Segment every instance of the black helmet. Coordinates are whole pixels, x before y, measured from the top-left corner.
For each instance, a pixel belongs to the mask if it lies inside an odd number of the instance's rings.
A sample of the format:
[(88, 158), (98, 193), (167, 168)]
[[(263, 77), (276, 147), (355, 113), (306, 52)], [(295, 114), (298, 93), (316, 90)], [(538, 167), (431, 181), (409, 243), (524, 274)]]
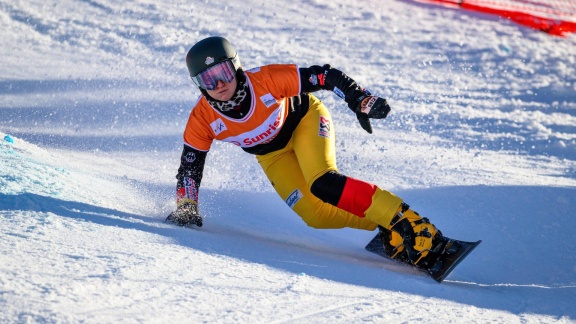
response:
[(186, 58), (186, 62), (191, 78), (197, 75), (208, 68), (226, 60), (230, 60), (233, 64), (236, 71), (241, 67), (240, 61), (236, 51), (229, 41), (222, 37), (215, 36), (213, 37), (205, 38), (194, 45), (188, 52)]

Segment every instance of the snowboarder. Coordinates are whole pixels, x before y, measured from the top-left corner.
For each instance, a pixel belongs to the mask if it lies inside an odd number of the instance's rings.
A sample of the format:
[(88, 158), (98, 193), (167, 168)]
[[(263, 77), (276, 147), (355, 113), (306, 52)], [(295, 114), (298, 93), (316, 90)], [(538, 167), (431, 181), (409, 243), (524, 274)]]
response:
[(184, 132), (184, 147), (177, 175), (177, 208), (166, 219), (181, 226), (202, 225), (202, 218), (198, 206), (198, 197), (206, 156), (214, 140), (229, 142), (254, 155), (279, 196), (312, 228), (354, 228), (373, 231), (378, 227), (387, 255), (420, 267), (428, 267), (427, 257), (442, 240), (442, 235), (433, 224), (415, 212), (397, 196), (373, 184), (341, 174), (336, 165), (335, 133), (330, 113), (323, 103), (311, 93), (321, 90), (330, 90), (345, 101), (357, 118), (362, 128), (372, 134), (370, 119), (386, 118), (391, 109), (386, 100), (362, 89), (353, 79), (329, 65), (304, 67), (286, 64), (268, 65), (245, 71), (242, 67), (238, 54), (229, 41), (221, 37), (209, 37), (198, 42), (187, 52), (186, 61), (191, 78), (202, 94), (192, 110)]

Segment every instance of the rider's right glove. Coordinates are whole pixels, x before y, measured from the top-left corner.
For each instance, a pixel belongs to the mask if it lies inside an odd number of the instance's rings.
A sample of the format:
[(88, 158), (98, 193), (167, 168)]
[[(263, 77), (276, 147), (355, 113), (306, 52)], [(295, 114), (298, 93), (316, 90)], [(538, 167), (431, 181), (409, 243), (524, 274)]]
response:
[(198, 204), (194, 201), (190, 199), (181, 199), (178, 203), (177, 209), (174, 211), (166, 218), (166, 222), (170, 222), (176, 224), (180, 226), (184, 226), (195, 225), (201, 228), (203, 224), (203, 220), (199, 212)]

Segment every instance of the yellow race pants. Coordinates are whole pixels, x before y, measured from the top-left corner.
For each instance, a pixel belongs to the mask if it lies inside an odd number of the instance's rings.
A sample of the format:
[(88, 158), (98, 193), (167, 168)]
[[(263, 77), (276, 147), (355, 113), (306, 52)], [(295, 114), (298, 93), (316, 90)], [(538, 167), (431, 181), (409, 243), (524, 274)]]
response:
[[(375, 186), (375, 191), (366, 194), (372, 195), (370, 204), (363, 214), (358, 215), (324, 202), (311, 193), (310, 188), (313, 182), (328, 171), (338, 171), (336, 164), (335, 137), (334, 126), (329, 112), (322, 102), (310, 94), (310, 101), (309, 110), (295, 130), (291, 139), (285, 148), (263, 155), (258, 155), (257, 159), (268, 178), (281, 198), (310, 226), (316, 228), (342, 228), (346, 227), (370, 230), (374, 230), (379, 224), (388, 227), (402, 200), (394, 195)], [(354, 205), (353, 198), (341, 205)], [(358, 196), (366, 193), (360, 192), (354, 192)]]

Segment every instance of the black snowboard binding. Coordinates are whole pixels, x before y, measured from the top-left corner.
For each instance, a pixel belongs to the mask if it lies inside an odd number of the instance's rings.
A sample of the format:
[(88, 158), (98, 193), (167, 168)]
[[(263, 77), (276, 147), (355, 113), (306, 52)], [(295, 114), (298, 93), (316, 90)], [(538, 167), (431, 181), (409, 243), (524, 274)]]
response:
[(367, 246), (366, 250), (401, 263), (414, 267), (426, 273), (438, 282), (442, 282), (452, 271), (481, 241), (469, 242), (452, 239), (444, 236), (427, 218), (423, 218), (411, 209), (403, 202), (388, 228), (379, 225), (379, 232)]
[(420, 268), (429, 268), (431, 261), (435, 259), (441, 251), (445, 242), (441, 233), (427, 218), (423, 218), (417, 213), (411, 210), (409, 205), (402, 203), (397, 213), (392, 220), (388, 229), (380, 226), (380, 231), (385, 250), (390, 258), (414, 265)]

